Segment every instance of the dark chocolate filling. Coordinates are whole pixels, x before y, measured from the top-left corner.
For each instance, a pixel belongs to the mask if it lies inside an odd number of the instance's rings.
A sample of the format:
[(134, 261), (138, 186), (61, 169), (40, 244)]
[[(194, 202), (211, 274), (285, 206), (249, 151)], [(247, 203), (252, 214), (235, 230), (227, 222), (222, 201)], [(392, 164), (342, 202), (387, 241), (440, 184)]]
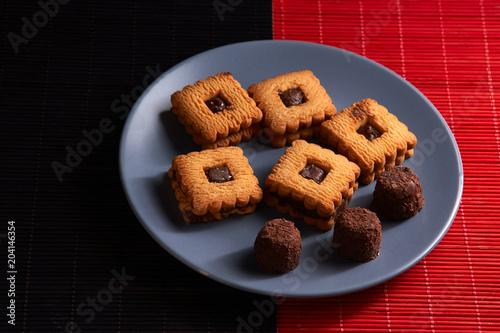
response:
[(284, 206), (290, 206), (292, 210), (294, 210), (299, 213), (305, 216), (317, 219), (321, 219), (327, 221), (336, 218), (340, 213), (346, 209), (348, 201), (347, 195), (343, 196), (341, 203), (335, 210), (334, 214), (326, 217), (319, 215), (315, 210), (311, 210), (307, 209), (302, 201), (297, 201), (292, 199), (291, 196), (282, 197), (275, 193), (271, 194), (278, 199), (279, 205)]
[(372, 141), (376, 139), (381, 136), (382, 133), (375, 127), (369, 124), (366, 124), (362, 126), (357, 130), (357, 133), (363, 135), (367, 140)]
[[(191, 223), (197, 223), (205, 221), (211, 221), (216, 219), (214, 215), (212, 213), (208, 212), (206, 214), (202, 215), (197, 215), (195, 214), (191, 211), (187, 211), (184, 215), (188, 220)], [(219, 212), (223, 218), (224, 218), (230, 215), (230, 211), (236, 208), (236, 206), (235, 206), (229, 210), (223, 209), (222, 208)], [(176, 172), (174, 169), (172, 177), (172, 180), (176, 179)], [(206, 174), (208, 170), (207, 169)]]
[(220, 112), (225, 110), (229, 108), (229, 106), (228, 102), (223, 99), (219, 96), (216, 96), (206, 101), (205, 103), (210, 110), (214, 113)]
[(206, 176), (209, 181), (209, 182), (222, 183), (230, 181), (234, 178), (233, 177), (229, 169), (225, 166), (222, 166), (218, 167), (213, 167), (205, 171)]
[(317, 166), (313, 164), (308, 164), (300, 173), (301, 176), (307, 179), (310, 179), (314, 181), (318, 184), (319, 184), (323, 181), (327, 174), (324, 170)]
[[(189, 211), (185, 213), (185, 215), (190, 223), (197, 223), (205, 221), (206, 222), (216, 220), (216, 218), (212, 213), (208, 212), (204, 215), (197, 215), (192, 212), (193, 211)], [(219, 213), (221, 213), (222, 218), (228, 217), (230, 214), (230, 212), (226, 210), (222, 209)]]
[(289, 90), (283, 91), (279, 90), (279, 95), (283, 103), (286, 107), (289, 107), (299, 105), (305, 102), (305, 97), (303, 93), (300, 89), (294, 88), (290, 88)]

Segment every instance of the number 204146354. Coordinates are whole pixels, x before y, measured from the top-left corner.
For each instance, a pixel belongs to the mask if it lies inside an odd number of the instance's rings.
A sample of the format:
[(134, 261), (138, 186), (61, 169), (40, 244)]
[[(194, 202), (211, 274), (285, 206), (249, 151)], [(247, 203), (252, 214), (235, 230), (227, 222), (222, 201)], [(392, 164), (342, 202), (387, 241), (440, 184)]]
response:
[(16, 325), (16, 304), (15, 300), (16, 294), (16, 272), (15, 235), (16, 237), (15, 230), (15, 221), (8, 221), (7, 232), (7, 266), (8, 264), (7, 272), (8, 290), (7, 294), (9, 298), (9, 305), (7, 308), (8, 312), (7, 314), (8, 320), (8, 324), (12, 325)]
[(15, 221), (8, 221), (7, 234), (7, 249), (8, 255), (7, 253), (8, 269), (11, 270), (15, 270), (15, 258), (16, 260), (15, 251)]

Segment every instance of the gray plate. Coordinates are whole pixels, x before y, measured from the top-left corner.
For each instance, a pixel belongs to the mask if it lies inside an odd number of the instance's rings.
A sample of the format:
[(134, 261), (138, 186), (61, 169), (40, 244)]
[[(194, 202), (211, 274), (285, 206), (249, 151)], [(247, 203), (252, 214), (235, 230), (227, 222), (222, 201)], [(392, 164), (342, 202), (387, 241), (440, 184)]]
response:
[[(445, 121), (427, 98), (408, 82), (390, 70), (368, 59), (346, 51), (318, 44), (289, 41), (256, 41), (230, 45), (203, 52), (173, 67), (152, 83), (136, 103), (127, 120), (120, 147), (120, 169), (124, 188), (132, 209), (145, 228), (158, 243), (174, 256), (193, 269), (215, 280), (233, 287), (256, 293), (296, 297), (313, 297), (345, 294), (373, 286), (389, 279), (412, 267), (435, 247), (450, 227), (458, 209), (463, 186), (463, 170), (457, 145)], [(383, 222), (383, 236), (381, 252), (378, 258), (368, 263), (361, 264), (342, 259), (330, 250), (333, 231), (323, 232), (300, 221), (295, 221), (302, 235), (303, 251), (299, 267), (286, 275), (271, 275), (260, 271), (253, 258), (253, 243), (258, 232), (266, 221), (278, 217), (290, 218), (261, 203), (254, 213), (209, 223), (188, 225), (183, 222), (167, 176), (173, 157), (199, 149), (171, 113), (170, 94), (189, 84), (220, 72), (231, 72), (244, 88), (261, 80), (300, 69), (310, 69), (318, 77), (339, 110), (367, 97), (375, 99), (406, 124), (419, 140), (413, 157), (403, 163), (419, 175), (426, 200), (425, 207), (417, 216), (402, 222)], [(241, 145), (262, 187), (267, 175), (287, 147), (277, 149), (267, 145), (264, 138), (256, 138)], [(349, 206), (370, 207), (375, 183), (359, 188)]]

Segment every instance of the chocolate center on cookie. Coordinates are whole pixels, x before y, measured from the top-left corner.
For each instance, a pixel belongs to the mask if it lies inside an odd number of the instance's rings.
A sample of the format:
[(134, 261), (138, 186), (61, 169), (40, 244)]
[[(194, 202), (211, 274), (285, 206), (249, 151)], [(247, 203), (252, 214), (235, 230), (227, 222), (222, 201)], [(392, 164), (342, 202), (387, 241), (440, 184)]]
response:
[(374, 126), (368, 123), (359, 128), (356, 133), (363, 135), (367, 140), (372, 141), (376, 139), (382, 135), (381, 131), (380, 131)]
[(289, 107), (299, 105), (307, 101), (306, 100), (304, 96), (304, 95), (300, 89), (294, 88), (290, 88), (289, 90), (283, 91), (279, 90), (279, 95), (283, 103), (286, 107)]
[(223, 99), (219, 96), (216, 96), (206, 101), (205, 103), (210, 110), (214, 113), (220, 112), (223, 111), (229, 107), (229, 104)]
[(218, 167), (213, 167), (205, 171), (206, 176), (209, 181), (209, 182), (222, 183), (233, 180), (233, 176), (231, 174), (229, 170), (226, 166), (222, 166)]
[(314, 181), (318, 184), (319, 184), (323, 181), (327, 174), (324, 170), (317, 166), (312, 164), (308, 164), (300, 173), (301, 176), (307, 179), (310, 179)]

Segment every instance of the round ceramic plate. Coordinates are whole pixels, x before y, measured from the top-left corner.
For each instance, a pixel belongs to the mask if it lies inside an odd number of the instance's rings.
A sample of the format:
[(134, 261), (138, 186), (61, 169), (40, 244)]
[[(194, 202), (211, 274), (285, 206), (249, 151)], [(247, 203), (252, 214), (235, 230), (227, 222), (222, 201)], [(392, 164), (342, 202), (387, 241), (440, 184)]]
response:
[[(374, 286), (399, 274), (416, 264), (436, 246), (450, 227), (458, 209), (463, 185), (463, 174), (460, 156), (455, 140), (445, 121), (427, 98), (408, 82), (390, 70), (368, 59), (340, 49), (311, 43), (288, 41), (256, 41), (229, 45), (207, 51), (184, 61), (164, 73), (147, 89), (136, 103), (127, 120), (120, 147), (120, 168), (123, 185), (130, 204), (137, 217), (154, 239), (171, 254), (193, 269), (221, 283), (255, 293), (295, 297), (313, 297), (345, 294)], [(231, 72), (244, 88), (267, 78), (302, 69), (310, 69), (317, 76), (339, 110), (368, 97), (376, 100), (399, 118), (419, 138), (414, 156), (403, 163), (419, 175), (425, 198), (425, 208), (414, 217), (400, 222), (384, 222), (381, 251), (378, 258), (368, 263), (359, 263), (343, 259), (332, 251), (333, 231), (323, 232), (298, 220), (294, 221), (302, 234), (303, 250), (299, 267), (285, 275), (273, 275), (262, 272), (253, 259), (253, 244), (256, 236), (266, 221), (279, 217), (294, 219), (260, 203), (254, 213), (201, 224), (187, 224), (183, 222), (167, 173), (175, 156), (200, 149), (185, 132), (171, 111), (170, 97), (172, 93), (196, 81), (221, 72)], [(266, 177), (287, 147), (273, 148), (261, 138), (256, 138), (240, 144), (262, 187)], [(374, 184), (359, 187), (348, 207), (371, 207)]]

